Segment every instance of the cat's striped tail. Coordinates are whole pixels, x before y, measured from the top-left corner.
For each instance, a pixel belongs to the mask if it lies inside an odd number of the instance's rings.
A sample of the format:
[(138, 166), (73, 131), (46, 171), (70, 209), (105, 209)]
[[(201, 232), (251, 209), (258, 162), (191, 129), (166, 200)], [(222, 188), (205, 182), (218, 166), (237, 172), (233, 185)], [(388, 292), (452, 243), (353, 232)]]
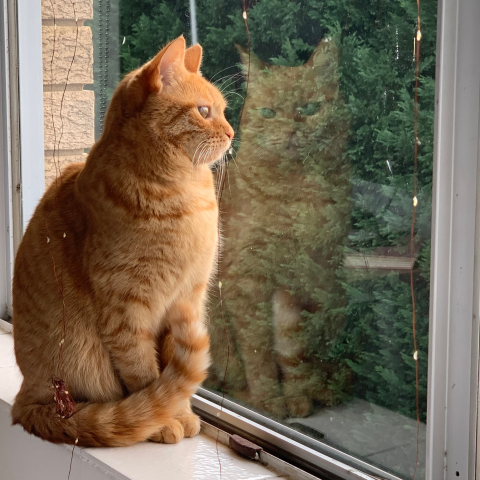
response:
[(209, 362), (209, 340), (206, 326), (196, 318), (189, 306), (177, 308), (175, 314), (178, 318), (170, 318), (171, 331), (175, 341), (175, 347), (170, 360), (158, 379), (144, 389), (118, 401), (103, 403), (77, 403), (74, 415), (66, 420), (57, 417), (55, 404), (34, 404), (26, 401), (27, 395), (19, 394), (12, 409), (13, 423), (22, 425), (26, 431), (51, 442), (73, 444), (78, 437), (78, 445), (88, 447), (127, 446), (148, 439), (158, 433), (178, 412), (180, 406), (184, 405), (205, 378)]

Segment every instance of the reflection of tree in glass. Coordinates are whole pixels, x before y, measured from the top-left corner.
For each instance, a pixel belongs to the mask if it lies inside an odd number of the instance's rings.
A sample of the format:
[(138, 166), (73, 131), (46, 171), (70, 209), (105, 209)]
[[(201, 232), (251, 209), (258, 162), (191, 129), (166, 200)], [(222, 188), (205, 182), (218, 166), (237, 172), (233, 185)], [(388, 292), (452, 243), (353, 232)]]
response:
[[(278, 417), (309, 415), (314, 399), (329, 405), (334, 399), (327, 383), (337, 369), (333, 362), (327, 362), (329, 345), (343, 325), (341, 309), (345, 295), (335, 275), (342, 259), (341, 250), (349, 231), (350, 197), (349, 166), (345, 151), (349, 125), (348, 114), (338, 89), (338, 51), (332, 39), (324, 39), (306, 64), (294, 67), (262, 64), (252, 53), (248, 94), (240, 127), (241, 143), (235, 165), (231, 165), (223, 196), (222, 213), (225, 239), (220, 267), (224, 304), (232, 335), (234, 346), (227, 379), (231, 394), (242, 397), (254, 406)], [(215, 378), (222, 379), (225, 352), (221, 315), (214, 311), (211, 331)], [(317, 337), (317, 350), (308, 354), (304, 323)], [(242, 52), (242, 62), (248, 66), (248, 56)]]

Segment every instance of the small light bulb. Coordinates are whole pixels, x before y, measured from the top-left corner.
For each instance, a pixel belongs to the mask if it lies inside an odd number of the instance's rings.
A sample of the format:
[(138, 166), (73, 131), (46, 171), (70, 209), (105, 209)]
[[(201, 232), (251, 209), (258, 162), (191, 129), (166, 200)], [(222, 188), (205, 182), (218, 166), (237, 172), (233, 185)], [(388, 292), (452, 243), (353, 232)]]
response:
[(49, 237), (47, 237), (47, 243), (51, 242), (50, 241)]
[(414, 360), (417, 361), (418, 359), (418, 351), (415, 351), (413, 355)]
[(247, 12), (245, 11), (243, 11), (243, 19), (246, 20), (247, 20)]
[(413, 205), (415, 208), (418, 204), (418, 200), (416, 196), (413, 198)]
[(418, 42), (421, 40), (422, 36), (421, 31), (419, 30), (417, 31), (417, 35), (416, 37)]

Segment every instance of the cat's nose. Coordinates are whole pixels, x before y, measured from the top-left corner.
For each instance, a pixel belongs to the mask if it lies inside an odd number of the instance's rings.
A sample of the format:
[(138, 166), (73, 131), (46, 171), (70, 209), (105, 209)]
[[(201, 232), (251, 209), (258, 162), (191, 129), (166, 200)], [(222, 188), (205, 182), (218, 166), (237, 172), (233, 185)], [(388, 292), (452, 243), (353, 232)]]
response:
[(234, 135), (234, 131), (233, 129), (229, 124), (227, 128), (226, 126), (225, 133), (227, 137), (228, 137), (230, 141), (232, 140)]

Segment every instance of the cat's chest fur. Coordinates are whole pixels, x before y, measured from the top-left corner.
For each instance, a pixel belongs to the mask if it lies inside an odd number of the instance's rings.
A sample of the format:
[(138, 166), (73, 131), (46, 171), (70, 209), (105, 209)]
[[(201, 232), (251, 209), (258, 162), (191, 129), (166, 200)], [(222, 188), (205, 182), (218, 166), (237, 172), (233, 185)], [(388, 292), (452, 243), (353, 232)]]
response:
[(155, 309), (155, 304), (163, 304), (162, 292), (176, 289), (179, 293), (184, 293), (199, 283), (207, 283), (211, 275), (217, 247), (218, 231), (218, 209), (211, 172), (208, 170), (185, 182), (176, 189), (175, 193), (155, 196), (151, 194), (140, 199), (141, 208), (133, 209), (129, 211), (119, 208), (116, 216), (111, 204), (106, 205), (105, 216), (101, 215), (89, 242), (92, 254), (89, 267), (93, 282), (102, 293), (109, 293), (113, 288), (122, 292), (125, 297), (132, 296), (143, 299)]

